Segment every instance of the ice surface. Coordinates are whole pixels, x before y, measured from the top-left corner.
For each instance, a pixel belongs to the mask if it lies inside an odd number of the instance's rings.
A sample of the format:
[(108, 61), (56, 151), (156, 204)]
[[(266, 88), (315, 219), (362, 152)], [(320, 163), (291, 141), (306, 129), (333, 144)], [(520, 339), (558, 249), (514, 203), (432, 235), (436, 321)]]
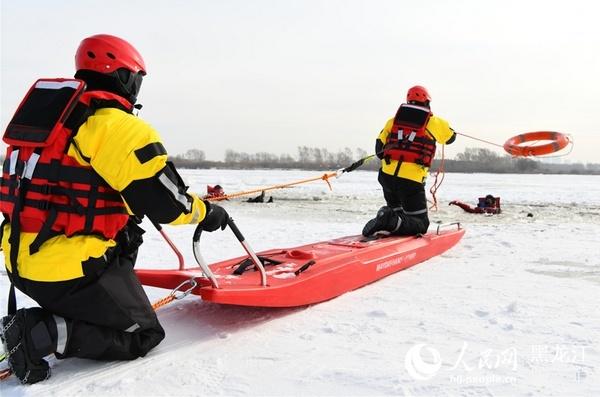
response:
[[(104, 363), (78, 359), (52, 360), (53, 376), (46, 382), (23, 388), (13, 379), (0, 384), (1, 396), (137, 395), (403, 395), (418, 396), (533, 395), (582, 396), (600, 395), (600, 319), (598, 300), (600, 293), (600, 176), (537, 175), (447, 174), (438, 195), (439, 210), (430, 212), (431, 223), (459, 220), (468, 231), (461, 242), (445, 254), (325, 303), (296, 309), (265, 309), (222, 306), (203, 302), (195, 295), (161, 309), (158, 315), (167, 332), (166, 340), (142, 360)], [(384, 204), (375, 173), (356, 171), (332, 181), (332, 192), (323, 181), (266, 193), (275, 203), (244, 203), (242, 198), (222, 203), (255, 250), (282, 248), (359, 233), (364, 223)], [(319, 172), (293, 171), (182, 170), (193, 191), (205, 193), (207, 184), (221, 184), (228, 193), (317, 176)], [(140, 267), (161, 268), (176, 267), (176, 258), (156, 231), (146, 224), (147, 234), (137, 262)], [(204, 235), (201, 246), (205, 258), (210, 261), (244, 254), (229, 230)], [(446, 203), (455, 199), (474, 204), (487, 193), (502, 197), (503, 214), (491, 216), (468, 214)], [(191, 243), (192, 226), (166, 227), (166, 231), (184, 254), (187, 264), (194, 264)], [(2, 271), (0, 305), (6, 307), (7, 278)], [(151, 302), (167, 295), (168, 291), (147, 287)], [(19, 294), (20, 306), (34, 304)]]

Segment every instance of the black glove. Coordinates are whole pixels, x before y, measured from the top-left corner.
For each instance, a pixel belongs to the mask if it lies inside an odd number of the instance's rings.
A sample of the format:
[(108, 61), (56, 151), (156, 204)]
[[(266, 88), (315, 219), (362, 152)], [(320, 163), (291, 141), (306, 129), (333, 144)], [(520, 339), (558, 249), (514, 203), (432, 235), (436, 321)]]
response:
[(141, 219), (135, 216), (130, 216), (128, 222), (124, 228), (119, 232), (115, 238), (118, 244), (120, 255), (128, 256), (129, 255), (136, 254), (139, 247), (143, 242), (143, 238), (142, 236), (146, 231), (139, 226)]
[(205, 201), (207, 212), (205, 217), (199, 224), (204, 231), (213, 232), (220, 228), (224, 230), (227, 225), (229, 218), (229, 216), (225, 209), (217, 205), (208, 203), (209, 202)]

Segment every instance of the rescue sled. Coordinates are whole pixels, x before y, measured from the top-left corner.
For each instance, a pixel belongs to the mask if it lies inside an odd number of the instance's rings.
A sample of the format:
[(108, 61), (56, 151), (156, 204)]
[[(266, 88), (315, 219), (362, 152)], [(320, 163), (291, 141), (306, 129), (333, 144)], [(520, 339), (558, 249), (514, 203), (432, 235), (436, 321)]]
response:
[(226, 260), (209, 265), (204, 260), (199, 251), (200, 229), (195, 230), (193, 248), (199, 267), (185, 268), (181, 255), (177, 251), (180, 261), (179, 269), (165, 270), (137, 269), (136, 273), (142, 284), (182, 292), (199, 295), (203, 300), (223, 304), (266, 307), (291, 307), (308, 305), (328, 300), (429, 259), (444, 252), (455, 245), (465, 234), (459, 223), (439, 225), (436, 231), (420, 236), (401, 237), (395, 236), (380, 236), (373, 238), (366, 238), (360, 235), (351, 236), (284, 249), (275, 249), (254, 253), (231, 218), (228, 225), (249, 255)]

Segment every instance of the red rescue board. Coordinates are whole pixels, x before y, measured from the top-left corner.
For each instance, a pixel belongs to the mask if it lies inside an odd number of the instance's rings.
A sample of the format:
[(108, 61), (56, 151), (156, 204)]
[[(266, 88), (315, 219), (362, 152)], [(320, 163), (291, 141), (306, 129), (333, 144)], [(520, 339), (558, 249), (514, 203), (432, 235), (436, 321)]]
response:
[(308, 305), (328, 300), (363, 286), (441, 254), (456, 244), (464, 236), (465, 229), (456, 229), (429, 233), (420, 237), (385, 237), (372, 240), (368, 240), (361, 236), (350, 236), (306, 245), (288, 249), (275, 249), (256, 253), (260, 258), (279, 263), (265, 266), (267, 277), (267, 285), (262, 287), (260, 274), (252, 265), (240, 275), (232, 274), (247, 257), (239, 257), (211, 264), (210, 268), (218, 282), (220, 288), (214, 288), (209, 279), (204, 276), (200, 267), (168, 270), (137, 269), (136, 273), (142, 284), (162, 288), (173, 289), (193, 277), (198, 284), (191, 293), (201, 296), (203, 300), (224, 304), (266, 307), (291, 307)]

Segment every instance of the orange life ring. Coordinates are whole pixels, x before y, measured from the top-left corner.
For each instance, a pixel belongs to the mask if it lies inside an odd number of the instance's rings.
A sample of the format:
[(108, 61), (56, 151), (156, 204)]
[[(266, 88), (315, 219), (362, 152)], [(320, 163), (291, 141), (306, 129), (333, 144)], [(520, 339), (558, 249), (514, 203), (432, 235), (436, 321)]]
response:
[[(514, 156), (521, 156), (525, 157), (530, 156), (538, 156), (556, 152), (566, 147), (570, 141), (567, 135), (558, 132), (546, 131), (540, 131), (536, 132), (533, 132), (521, 134), (513, 137), (507, 140), (503, 147), (505, 151)], [(531, 145), (521, 146), (521, 144), (536, 141), (552, 141), (548, 143), (539, 145)]]

